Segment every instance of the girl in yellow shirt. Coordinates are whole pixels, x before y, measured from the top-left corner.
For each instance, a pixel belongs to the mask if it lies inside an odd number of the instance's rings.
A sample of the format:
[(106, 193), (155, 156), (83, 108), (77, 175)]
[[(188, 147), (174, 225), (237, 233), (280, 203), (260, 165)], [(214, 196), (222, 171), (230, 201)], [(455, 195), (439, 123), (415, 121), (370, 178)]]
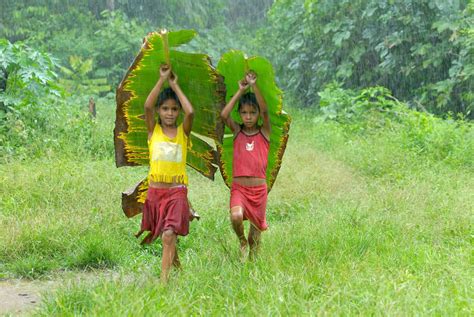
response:
[[(144, 207), (141, 227), (141, 231), (151, 231), (142, 242), (151, 244), (156, 238), (161, 237), (163, 244), (161, 279), (166, 284), (172, 264), (179, 268), (180, 264), (176, 248), (177, 235), (187, 236), (189, 229), (189, 218), (190, 212), (187, 197), (187, 189), (186, 160), (188, 139), (192, 127), (194, 112), (192, 105), (180, 88), (177, 75), (173, 73), (168, 65), (160, 66), (160, 77), (152, 90), (149, 94), (145, 103), (145, 118), (148, 134), (148, 144), (150, 156), (149, 187)], [(184, 115), (183, 123), (177, 126), (177, 118), (182, 108)], [(170, 87), (161, 91), (164, 83), (168, 80)], [(158, 111), (158, 123), (155, 122), (155, 111)]]

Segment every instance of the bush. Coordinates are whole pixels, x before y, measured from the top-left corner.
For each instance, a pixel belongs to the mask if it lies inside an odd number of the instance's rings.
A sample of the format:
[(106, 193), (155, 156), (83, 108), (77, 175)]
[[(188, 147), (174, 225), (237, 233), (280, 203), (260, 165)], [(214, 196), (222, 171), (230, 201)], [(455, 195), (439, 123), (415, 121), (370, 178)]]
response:
[(0, 43), (0, 64), (4, 69), (4, 77), (6, 84), (3, 91), (0, 91), (0, 152), (3, 159), (16, 158), (28, 158), (46, 155), (53, 150), (60, 150), (65, 153), (70, 152), (82, 155), (86, 154), (94, 156), (110, 156), (113, 150), (112, 142), (103, 142), (108, 133), (102, 129), (110, 126), (98, 126), (95, 120), (91, 119), (87, 110), (87, 99), (79, 96), (66, 98), (63, 89), (56, 84), (57, 77), (56, 70), (58, 66), (54, 58), (50, 55), (33, 49), (22, 43), (11, 43), (2, 39)]
[(394, 138), (410, 151), (436, 161), (445, 161), (451, 164), (469, 167), (474, 166), (474, 128), (472, 122), (466, 120), (461, 116), (442, 119), (431, 114), (410, 109), (407, 104), (399, 101), (394, 98), (389, 90), (383, 87), (371, 87), (357, 91), (343, 89), (340, 84), (332, 83), (319, 93), (321, 114), (316, 120), (331, 120), (339, 123), (349, 138), (358, 135), (362, 137), (369, 134), (387, 134)]
[(54, 59), (49, 55), (32, 49), (22, 43), (13, 44), (5, 40), (0, 40), (0, 63), (3, 68), (5, 85), (4, 90), (0, 92), (0, 119), (2, 123), (0, 127), (0, 148), (2, 153), (13, 154), (19, 146), (27, 144), (34, 136), (34, 130), (47, 129), (50, 121), (57, 118), (57, 110), (52, 106), (63, 96), (63, 92), (56, 84), (57, 75), (55, 71), (57, 65)]

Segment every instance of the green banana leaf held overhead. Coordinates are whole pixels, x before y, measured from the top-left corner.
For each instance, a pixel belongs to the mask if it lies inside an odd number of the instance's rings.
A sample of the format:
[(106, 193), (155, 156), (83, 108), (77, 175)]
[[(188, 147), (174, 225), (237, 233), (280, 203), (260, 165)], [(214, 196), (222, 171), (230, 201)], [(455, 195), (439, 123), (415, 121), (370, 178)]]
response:
[[(147, 97), (159, 78), (159, 67), (163, 64), (171, 65), (171, 69), (178, 77), (179, 83), (181, 88), (193, 105), (195, 114), (188, 152), (187, 164), (212, 180), (216, 171), (214, 141), (220, 141), (223, 133), (223, 125), (220, 119), (220, 111), (224, 105), (224, 88), (222, 78), (211, 65), (209, 56), (203, 54), (189, 53), (176, 50), (177, 47), (191, 41), (197, 33), (193, 30), (182, 30), (174, 32), (163, 31), (149, 33), (145, 38), (138, 54), (118, 87), (116, 94), (117, 109), (114, 133), (115, 155), (117, 167), (126, 166), (149, 165), (149, 156), (147, 142), (147, 130), (144, 118), (144, 104)], [(148, 181), (145, 179), (130, 190), (122, 194), (122, 206), (126, 215), (130, 217), (141, 212), (141, 208), (146, 196)]]
[[(227, 103), (238, 90), (238, 81), (245, 77), (245, 74), (251, 71), (257, 74), (257, 84), (267, 104), (270, 117), (271, 126), (270, 145), (267, 170), (267, 181), (268, 191), (272, 188), (280, 168), (283, 155), (286, 147), (291, 119), (288, 115), (282, 108), (283, 104), (282, 91), (276, 86), (274, 78), (274, 71), (270, 62), (263, 57), (255, 56), (247, 58), (242, 51), (233, 50), (224, 54), (218, 63), (217, 70), (224, 78), (224, 82), (226, 87), (226, 101)], [(217, 142), (218, 156), (218, 164), (226, 185), (230, 187), (232, 180), (233, 138), (231, 130), (226, 127), (222, 143)], [(241, 123), (240, 117), (235, 107), (231, 114), (232, 118), (237, 122)]]

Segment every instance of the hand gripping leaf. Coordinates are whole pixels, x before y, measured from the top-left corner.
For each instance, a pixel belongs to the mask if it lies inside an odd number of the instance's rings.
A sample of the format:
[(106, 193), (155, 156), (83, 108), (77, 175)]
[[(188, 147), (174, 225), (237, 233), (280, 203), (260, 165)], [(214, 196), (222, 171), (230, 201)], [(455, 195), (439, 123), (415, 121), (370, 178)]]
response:
[[(268, 190), (270, 190), (274, 183), (281, 165), (281, 162), (286, 146), (291, 118), (282, 109), (282, 92), (276, 85), (274, 81), (274, 73), (273, 68), (269, 61), (261, 57), (257, 56), (246, 58), (242, 52), (233, 50), (223, 55), (218, 64), (217, 71), (225, 77), (226, 95), (226, 102), (228, 102), (238, 89), (238, 81), (242, 79), (248, 71), (252, 71), (256, 73), (257, 77), (257, 84), (267, 104), (270, 117), (271, 126), (270, 145), (267, 172), (267, 180)], [(233, 136), (229, 128), (226, 128), (223, 141), (217, 145), (220, 170), (226, 184), (230, 187), (232, 180)], [(240, 117), (235, 106), (231, 114), (232, 118), (237, 122), (241, 122)]]
[[(187, 164), (209, 178), (213, 180), (216, 168), (213, 164), (215, 157), (213, 146), (206, 141), (210, 139), (219, 140), (223, 132), (223, 127), (219, 116), (220, 110), (223, 105), (223, 87), (222, 80), (211, 65), (209, 57), (203, 54), (188, 53), (175, 50), (175, 48), (190, 41), (197, 33), (192, 30), (183, 30), (175, 32), (154, 32), (147, 35), (139, 52), (119, 86), (116, 95), (117, 108), (114, 135), (116, 166), (149, 165), (149, 156), (147, 142), (147, 130), (144, 118), (144, 104), (147, 97), (159, 78), (159, 66), (165, 63), (171, 65), (172, 71), (177, 74), (180, 87), (193, 105), (195, 112), (191, 137), (191, 145), (188, 149)], [(148, 181), (144, 180), (128, 192), (122, 194), (122, 206), (126, 214), (130, 217), (141, 212), (141, 205), (145, 200)]]

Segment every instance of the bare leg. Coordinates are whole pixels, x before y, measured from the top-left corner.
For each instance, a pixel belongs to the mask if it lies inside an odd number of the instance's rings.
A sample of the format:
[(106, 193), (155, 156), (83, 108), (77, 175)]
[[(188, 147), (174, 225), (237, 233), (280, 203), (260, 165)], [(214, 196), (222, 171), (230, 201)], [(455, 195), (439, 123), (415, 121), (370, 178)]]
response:
[(240, 248), (241, 256), (245, 257), (248, 243), (246, 238), (245, 236), (243, 222), (243, 208), (240, 206), (236, 206), (232, 208), (231, 209), (231, 215), (230, 215), (232, 226), (240, 242)]
[(248, 241), (250, 246), (249, 255), (250, 260), (254, 260), (256, 257), (258, 253), (260, 242), (261, 232), (252, 225), (250, 225), (250, 228), (248, 237)]
[(162, 263), (162, 268), (160, 278), (162, 282), (166, 284), (168, 282), (170, 270), (174, 260), (176, 252), (176, 243), (177, 237), (175, 233), (171, 230), (165, 230), (162, 235), (163, 248)]
[(179, 269), (181, 269), (181, 264), (178, 256), (177, 247), (175, 243), (175, 250), (174, 254), (173, 263), (172, 261), (173, 266)]

